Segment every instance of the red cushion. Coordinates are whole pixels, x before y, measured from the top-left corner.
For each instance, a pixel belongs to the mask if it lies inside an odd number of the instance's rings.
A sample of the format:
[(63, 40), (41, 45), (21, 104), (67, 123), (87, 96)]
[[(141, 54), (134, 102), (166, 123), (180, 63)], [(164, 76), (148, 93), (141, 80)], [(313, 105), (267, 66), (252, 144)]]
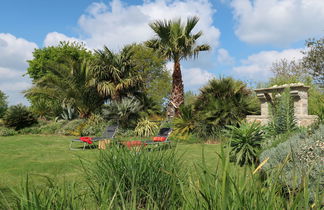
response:
[(128, 142), (124, 142), (124, 145), (130, 148), (131, 147), (139, 146), (143, 145), (143, 142), (141, 141), (126, 141)]
[(156, 142), (162, 142), (166, 140), (166, 137), (153, 137), (153, 141)]
[(90, 137), (80, 137), (80, 140), (89, 144), (92, 144), (94, 142), (90, 141), (93, 139)]

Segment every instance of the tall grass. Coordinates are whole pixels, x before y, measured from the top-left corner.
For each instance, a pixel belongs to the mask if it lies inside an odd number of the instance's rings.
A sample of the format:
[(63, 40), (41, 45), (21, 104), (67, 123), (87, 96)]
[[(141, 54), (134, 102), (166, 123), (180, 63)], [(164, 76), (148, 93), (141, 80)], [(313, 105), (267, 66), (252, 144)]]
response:
[(314, 202), (309, 199), (308, 178), (303, 178), (304, 187), (298, 190), (286, 190), (285, 186), (279, 180), (287, 160), (276, 167), (271, 175), (265, 176), (262, 172), (262, 163), (256, 170), (254, 166), (240, 167), (229, 161), (229, 151), (222, 150), (214, 167), (207, 167), (204, 158), (200, 164), (196, 165), (194, 170), (188, 172), (181, 157), (175, 149), (150, 152), (143, 150), (131, 150), (114, 147), (106, 151), (101, 152), (95, 162), (83, 162), (84, 183), (73, 184), (48, 182), (48, 184), (40, 186), (31, 185), (28, 179), (21, 187), (19, 193), (15, 192), (14, 204), (8, 202), (1, 205), (13, 209), (320, 209), (323, 196), (316, 189)]
[(121, 207), (124, 209), (136, 209), (140, 208), (151, 209), (169, 209), (176, 206), (181, 206), (181, 197), (180, 180), (184, 180), (185, 170), (181, 156), (177, 154), (175, 149), (149, 152), (145, 150), (131, 150), (124, 148), (112, 147), (111, 149), (101, 152), (96, 162), (84, 167), (88, 178), (87, 182), (89, 186), (91, 194), (96, 200), (98, 207), (106, 209), (113, 209)]

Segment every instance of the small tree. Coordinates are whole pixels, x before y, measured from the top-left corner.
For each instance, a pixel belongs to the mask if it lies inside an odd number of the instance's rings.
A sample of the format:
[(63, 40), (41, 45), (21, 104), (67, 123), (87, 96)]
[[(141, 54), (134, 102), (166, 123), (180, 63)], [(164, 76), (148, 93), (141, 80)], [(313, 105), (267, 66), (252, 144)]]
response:
[(7, 109), (8, 105), (7, 101), (7, 97), (5, 93), (3, 93), (0, 89), (0, 118), (2, 118), (4, 116), (5, 112)]
[(307, 70), (308, 68), (309, 72), (313, 77), (316, 82), (322, 87), (324, 87), (324, 37), (321, 38), (317, 40), (313, 39), (310, 39), (306, 41), (306, 45), (308, 49), (303, 52), (305, 56), (303, 59), (303, 65)]

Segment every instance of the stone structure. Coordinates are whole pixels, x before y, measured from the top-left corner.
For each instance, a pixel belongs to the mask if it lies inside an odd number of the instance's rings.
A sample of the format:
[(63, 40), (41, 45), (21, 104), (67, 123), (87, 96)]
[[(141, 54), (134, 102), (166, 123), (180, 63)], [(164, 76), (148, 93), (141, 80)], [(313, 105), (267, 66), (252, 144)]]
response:
[(269, 88), (255, 89), (257, 96), (261, 103), (261, 115), (248, 115), (246, 119), (249, 122), (257, 121), (264, 125), (270, 122), (271, 118), (269, 111), (269, 103), (272, 103), (273, 96), (274, 98), (276, 93), (282, 93), (286, 88), (290, 88), (290, 93), (293, 98), (294, 102), (294, 111), (296, 120), (298, 126), (309, 126), (317, 120), (317, 115), (308, 115), (308, 91), (309, 87), (301, 83), (297, 83), (293, 84), (278, 86), (274, 86)]

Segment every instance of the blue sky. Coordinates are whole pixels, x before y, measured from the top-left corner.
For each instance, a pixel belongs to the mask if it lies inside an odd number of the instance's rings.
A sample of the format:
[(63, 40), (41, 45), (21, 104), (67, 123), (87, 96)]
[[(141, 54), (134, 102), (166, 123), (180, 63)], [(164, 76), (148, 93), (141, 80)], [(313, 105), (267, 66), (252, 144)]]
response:
[(324, 30), (324, 0), (148, 0), (144, 1), (136, 0), (103, 0), (99, 1), (87, 0), (0, 0), (0, 89), (8, 95), (10, 104), (27, 103), (21, 92), (31, 86), (31, 81), (27, 76), (22, 77), (28, 66), (26, 60), (31, 59), (33, 50), (47, 46), (54, 45), (63, 40), (84, 42), (89, 49), (98, 49), (105, 45), (112, 49), (117, 50), (126, 44), (144, 41), (153, 36), (152, 32), (148, 26), (149, 22), (158, 19), (186, 18), (197, 14), (200, 18), (197, 28), (205, 33), (200, 42), (209, 44), (213, 47), (210, 52), (202, 53), (198, 59), (183, 62), (182, 66), (185, 89), (196, 91), (212, 77), (231, 76), (254, 84), (261, 81), (266, 81), (271, 75), (270, 68), (272, 63), (284, 58), (290, 60), (302, 58), (300, 51), (304, 49), (305, 39), (322, 37)]

